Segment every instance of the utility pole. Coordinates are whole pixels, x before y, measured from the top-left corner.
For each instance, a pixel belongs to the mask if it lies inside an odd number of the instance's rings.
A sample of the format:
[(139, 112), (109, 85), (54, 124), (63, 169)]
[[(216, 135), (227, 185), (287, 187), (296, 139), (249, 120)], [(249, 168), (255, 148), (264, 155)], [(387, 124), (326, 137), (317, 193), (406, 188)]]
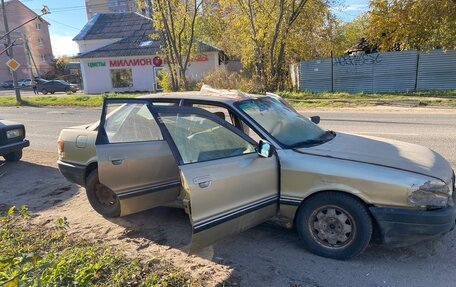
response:
[(26, 56), (27, 64), (29, 72), (31, 83), (32, 87), (35, 83), (35, 78), (33, 74), (33, 70), (31, 62), (32, 55), (31, 57), (31, 52), (29, 49), (27, 36), (24, 33), (22, 37), (23, 38), (24, 44), (24, 49)]
[[(10, 37), (8, 24), (4, 0), (1, 0), (1, 5), (3, 16), (4, 26), (6, 34), (7, 46), (8, 48), (11, 44), (11, 37)], [(13, 78), (13, 82), (15, 93), (16, 98), (16, 102), (20, 105), (22, 104), (22, 101), (20, 92), (20, 88), (18, 87), (17, 76), (17, 75), (16, 71), (12, 70), (11, 70)], [(9, 49), (8, 53), (7, 53), (10, 58), (13, 58), (13, 48), (12, 45)]]

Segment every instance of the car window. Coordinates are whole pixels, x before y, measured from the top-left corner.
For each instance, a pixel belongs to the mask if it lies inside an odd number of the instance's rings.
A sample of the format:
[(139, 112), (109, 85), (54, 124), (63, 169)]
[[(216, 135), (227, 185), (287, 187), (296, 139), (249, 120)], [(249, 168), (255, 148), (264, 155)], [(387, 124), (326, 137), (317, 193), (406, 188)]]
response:
[(108, 114), (106, 118), (104, 127), (108, 138), (109, 143), (135, 142), (146, 141), (163, 140), (162, 135), (157, 124), (148, 108), (145, 104), (130, 103), (128, 104), (108, 104), (108, 112), (117, 109), (112, 113)]
[(159, 113), (161, 120), (168, 130), (182, 158), (184, 164), (218, 159), (242, 155), (255, 152), (255, 147), (238, 135), (225, 127), (212, 120), (199, 115), (191, 114)]
[(223, 107), (213, 105), (201, 104), (193, 104), (192, 107), (200, 108), (212, 113), (220, 118), (233, 125), (234, 125), (233, 119), (230, 116), (229, 110)]
[(241, 120), (233, 114), (230, 114), (229, 110), (227, 108), (214, 105), (204, 104), (192, 104), (192, 107), (195, 107), (200, 108), (212, 113), (220, 118), (237, 127), (238, 128), (257, 142), (262, 138), (255, 132), (251, 129), (249, 127), (245, 122)]

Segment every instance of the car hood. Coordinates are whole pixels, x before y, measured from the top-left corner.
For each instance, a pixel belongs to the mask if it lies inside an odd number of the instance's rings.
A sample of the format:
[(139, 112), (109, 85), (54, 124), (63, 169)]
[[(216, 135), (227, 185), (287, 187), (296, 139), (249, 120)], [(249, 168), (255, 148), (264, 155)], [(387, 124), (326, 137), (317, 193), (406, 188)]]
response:
[(5, 120), (0, 119), (0, 128), (6, 127), (7, 126), (11, 126), (22, 125), (21, 123)]
[(360, 162), (382, 166), (408, 171), (436, 178), (448, 182), (452, 176), (452, 168), (448, 161), (439, 154), (428, 148), (418, 145), (394, 140), (368, 136), (364, 136), (341, 133), (337, 133), (336, 137), (330, 141), (317, 146), (296, 149), (296, 151), (310, 154)]

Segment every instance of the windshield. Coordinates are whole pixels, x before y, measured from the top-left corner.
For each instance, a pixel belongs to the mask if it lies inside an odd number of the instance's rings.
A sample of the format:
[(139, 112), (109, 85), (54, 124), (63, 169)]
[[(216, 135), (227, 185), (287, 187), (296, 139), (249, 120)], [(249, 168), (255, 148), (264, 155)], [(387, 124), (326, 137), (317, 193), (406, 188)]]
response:
[(261, 98), (245, 100), (237, 103), (237, 106), (250, 117), (281, 143), (289, 147), (297, 147), (302, 145), (322, 143), (323, 142), (330, 139), (325, 135), (329, 134), (305, 117), (298, 113), (289, 106), (276, 99), (269, 97), (261, 97)]

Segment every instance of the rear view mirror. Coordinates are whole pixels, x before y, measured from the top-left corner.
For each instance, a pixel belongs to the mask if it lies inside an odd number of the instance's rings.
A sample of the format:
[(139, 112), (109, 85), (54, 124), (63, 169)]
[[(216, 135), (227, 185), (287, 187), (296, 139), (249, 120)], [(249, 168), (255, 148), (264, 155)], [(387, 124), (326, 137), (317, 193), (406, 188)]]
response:
[(273, 149), (272, 145), (268, 142), (263, 140), (260, 140), (257, 152), (260, 157), (268, 158), (272, 156), (273, 154)]
[(318, 124), (320, 123), (320, 116), (311, 116), (310, 119), (313, 123)]

